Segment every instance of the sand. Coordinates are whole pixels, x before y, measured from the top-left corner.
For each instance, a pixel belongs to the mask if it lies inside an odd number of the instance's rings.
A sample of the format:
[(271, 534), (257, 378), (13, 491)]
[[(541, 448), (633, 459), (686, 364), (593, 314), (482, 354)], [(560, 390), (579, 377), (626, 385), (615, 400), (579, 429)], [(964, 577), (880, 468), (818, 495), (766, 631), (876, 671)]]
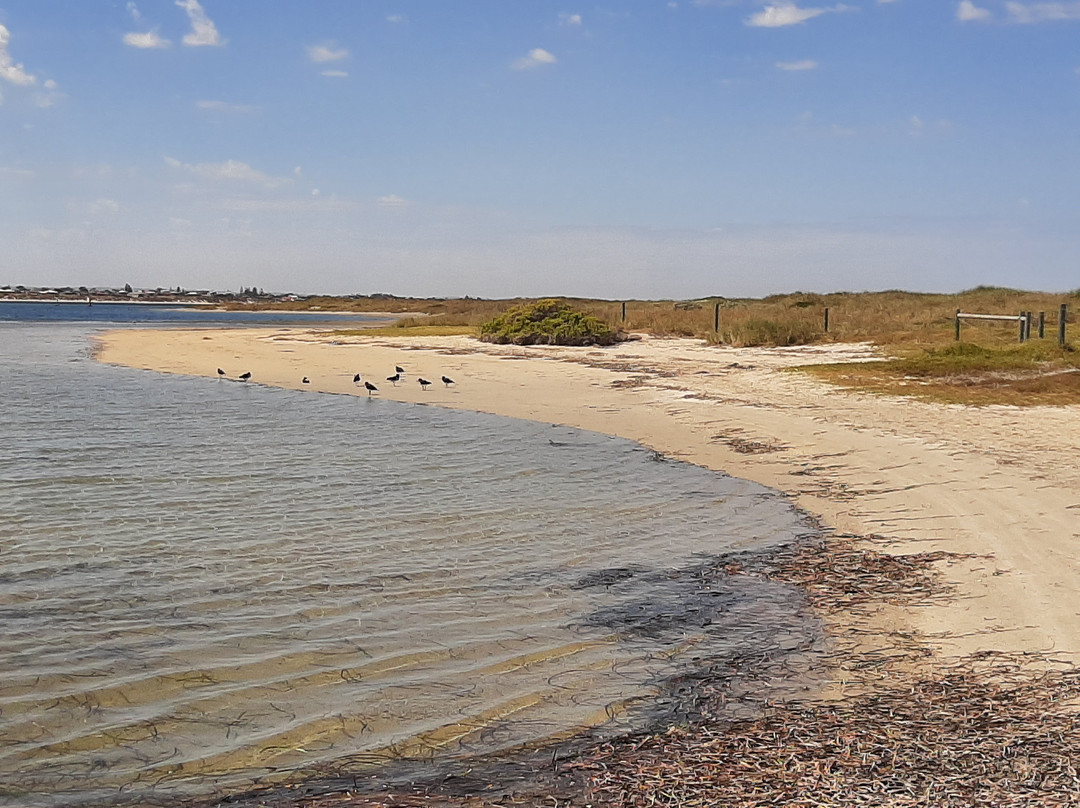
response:
[[(856, 537), (875, 536), (874, 547), (897, 553), (944, 551), (972, 556), (940, 562), (941, 572), (956, 590), (947, 604), (881, 612), (881, 630), (912, 629), (928, 637), (943, 658), (991, 650), (1051, 653), (1076, 662), (1080, 655), (1080, 407), (963, 407), (845, 391), (786, 368), (802, 364), (873, 359), (870, 345), (844, 345), (759, 349), (716, 348), (694, 340), (648, 338), (604, 348), (490, 346), (466, 337), (399, 338), (338, 336), (308, 329), (168, 330), (117, 330), (102, 337), (101, 361), (160, 371), (214, 377), (219, 366), (233, 379), (249, 370), (254, 383), (320, 392), (367, 395), (351, 381), (358, 372), (378, 386), (378, 398), (479, 411), (578, 427), (634, 439), (658, 452), (777, 488), (835, 532)], [(407, 374), (396, 386), (385, 380), (399, 364)], [(416, 381), (419, 375), (434, 382), (425, 392)], [(438, 379), (445, 374), (457, 382), (446, 388)]]

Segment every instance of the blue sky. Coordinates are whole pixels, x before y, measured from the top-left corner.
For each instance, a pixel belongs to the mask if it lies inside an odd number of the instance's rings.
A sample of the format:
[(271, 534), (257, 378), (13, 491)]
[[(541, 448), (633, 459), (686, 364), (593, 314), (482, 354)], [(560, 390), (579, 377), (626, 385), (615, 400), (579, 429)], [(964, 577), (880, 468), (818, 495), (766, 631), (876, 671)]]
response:
[(948, 292), (984, 283), (1060, 292), (1080, 285), (1080, 1), (852, 0), (840, 3), (745, 0), (637, 0), (609, 4), (491, 0), (0, 0), (0, 284), (174, 286), (227, 289), (256, 285), (274, 291), (493, 297), (548, 294), (663, 298), (896, 288)]

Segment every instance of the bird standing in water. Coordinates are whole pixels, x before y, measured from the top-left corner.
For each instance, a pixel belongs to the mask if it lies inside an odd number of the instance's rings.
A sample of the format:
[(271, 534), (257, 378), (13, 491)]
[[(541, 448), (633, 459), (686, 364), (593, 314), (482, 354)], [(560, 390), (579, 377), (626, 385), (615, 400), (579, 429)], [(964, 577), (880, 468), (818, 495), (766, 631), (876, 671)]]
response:
[(395, 375), (387, 377), (387, 380), (392, 382), (396, 388), (396, 383), (400, 378), (400, 373), (396, 373)]
[(219, 377), (223, 377), (226, 376), (226, 372), (222, 369), (221, 368), (217, 368), (217, 373)]
[(240, 380), (245, 382), (249, 380), (252, 375), (250, 371), (247, 371), (239, 376)]
[(364, 385), (368, 392), (368, 395), (371, 396), (372, 392), (377, 392), (378, 388), (370, 382), (364, 382)]

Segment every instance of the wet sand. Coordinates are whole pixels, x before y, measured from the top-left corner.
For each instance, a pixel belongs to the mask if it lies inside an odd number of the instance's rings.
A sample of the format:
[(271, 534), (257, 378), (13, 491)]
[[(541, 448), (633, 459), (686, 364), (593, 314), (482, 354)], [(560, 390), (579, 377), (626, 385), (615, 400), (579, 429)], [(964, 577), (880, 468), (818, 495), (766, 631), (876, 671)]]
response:
[[(105, 362), (175, 373), (216, 376), (219, 366), (232, 378), (251, 371), (253, 383), (324, 392), (368, 395), (352, 378), (357, 372), (375, 384), (382, 398), (487, 412), (578, 427), (633, 439), (661, 453), (775, 487), (838, 533), (879, 537), (874, 544), (898, 554), (938, 551), (975, 556), (939, 564), (957, 596), (947, 604), (882, 612), (882, 628), (913, 628), (931, 639), (942, 656), (961, 656), (985, 650), (1050, 652), (1073, 660), (1080, 659), (1080, 499), (1080, 407), (962, 407), (857, 393), (836, 388), (787, 368), (803, 364), (873, 359), (875, 354), (867, 344), (758, 349), (716, 348), (694, 340), (646, 338), (606, 348), (492, 346), (467, 337), (396, 338), (334, 335), (319, 330), (121, 330), (104, 336), (98, 357)], [(396, 386), (387, 380), (397, 365), (407, 372)], [(456, 380), (450, 387), (440, 382), (443, 375)], [(425, 391), (416, 378), (434, 382)]]

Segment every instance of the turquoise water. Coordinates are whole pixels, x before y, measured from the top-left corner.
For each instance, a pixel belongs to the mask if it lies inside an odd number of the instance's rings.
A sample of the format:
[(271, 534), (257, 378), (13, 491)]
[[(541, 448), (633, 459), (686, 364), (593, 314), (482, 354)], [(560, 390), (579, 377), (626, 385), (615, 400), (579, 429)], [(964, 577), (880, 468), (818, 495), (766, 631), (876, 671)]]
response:
[(712, 656), (771, 642), (778, 633), (794, 631), (799, 594), (749, 577), (735, 579), (705, 612), (684, 613), (687, 580), (671, 574), (732, 550), (774, 548), (810, 528), (780, 495), (754, 484), (657, 456), (632, 442), (572, 429), (364, 397), (322, 395), (104, 366), (89, 356), (90, 324), (0, 323), (0, 504), (0, 806), (29, 806), (121, 801), (149, 794), (205, 794), (345, 757), (375, 760), (495, 751), (606, 719), (632, 726), (635, 704), (655, 693), (659, 682)]

